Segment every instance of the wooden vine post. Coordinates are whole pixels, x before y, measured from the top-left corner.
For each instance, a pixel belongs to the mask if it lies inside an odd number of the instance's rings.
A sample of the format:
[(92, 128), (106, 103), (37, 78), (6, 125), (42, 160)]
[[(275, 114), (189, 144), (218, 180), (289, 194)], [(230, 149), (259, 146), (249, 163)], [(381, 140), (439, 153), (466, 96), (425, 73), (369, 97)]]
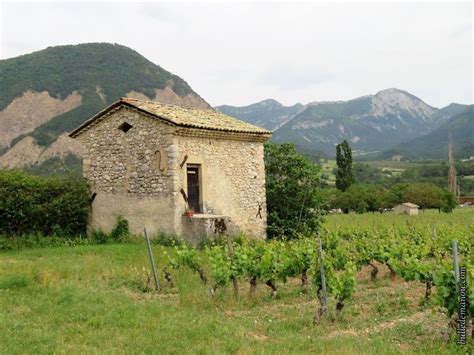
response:
[[(227, 235), (228, 255), (231, 261), (231, 264), (233, 264), (234, 257), (234, 253), (233, 244), (230, 236), (228, 235)], [(233, 287), (234, 293), (235, 298), (238, 298), (239, 294), (238, 280), (237, 279), (235, 276), (232, 276)]]
[(323, 251), (322, 245), (321, 238), (317, 238), (319, 239), (318, 254), (318, 259), (320, 267), (320, 274), (321, 284), (317, 291), (319, 293), (317, 294), (321, 305), (321, 309), (317, 310), (313, 320), (313, 324), (318, 324), (323, 314), (327, 314), (328, 310), (327, 299), (327, 292), (325, 274), (324, 264)]

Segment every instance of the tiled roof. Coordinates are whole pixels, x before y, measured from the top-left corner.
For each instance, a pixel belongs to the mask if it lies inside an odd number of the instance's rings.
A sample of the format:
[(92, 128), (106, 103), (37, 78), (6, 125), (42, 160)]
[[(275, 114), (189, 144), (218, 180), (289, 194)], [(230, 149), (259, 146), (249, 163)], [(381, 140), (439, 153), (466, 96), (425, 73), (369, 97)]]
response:
[(408, 203), (406, 203), (401, 204), (407, 207), (414, 208), (419, 208), (419, 206), (415, 204), (407, 202)]
[(210, 109), (202, 109), (186, 108), (149, 101), (127, 98), (121, 98), (121, 99), (96, 115), (72, 132), (71, 131), (70, 136), (74, 137), (84, 128), (97, 119), (112, 109), (122, 105), (127, 105), (179, 126), (185, 127), (220, 131), (241, 133), (270, 136), (272, 132), (229, 116), (217, 111)]
[(120, 100), (139, 109), (161, 118), (168, 120), (180, 126), (226, 131), (230, 131), (263, 134), (270, 134), (271, 132), (267, 130), (226, 115), (218, 111), (210, 109), (197, 109), (161, 104), (156, 102), (139, 100), (128, 98), (123, 98)]

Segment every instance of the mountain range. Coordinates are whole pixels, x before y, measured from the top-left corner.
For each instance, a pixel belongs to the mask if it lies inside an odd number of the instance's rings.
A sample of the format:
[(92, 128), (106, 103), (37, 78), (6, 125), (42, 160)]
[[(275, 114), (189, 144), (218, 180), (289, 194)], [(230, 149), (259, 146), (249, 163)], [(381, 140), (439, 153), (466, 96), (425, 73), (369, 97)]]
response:
[(292, 106), (285, 106), (273, 99), (268, 99), (257, 103), (242, 107), (238, 107), (227, 105), (217, 106), (216, 109), (231, 116), (235, 117), (255, 125), (274, 131), (286, 123), (305, 107), (303, 104), (298, 103)]
[[(267, 100), (251, 105), (242, 107), (224, 106), (216, 106), (218, 110), (246, 121), (259, 124), (274, 131), (273, 142), (292, 142), (303, 152), (314, 155), (335, 156), (335, 145), (345, 139), (349, 141), (355, 155), (390, 158), (390, 153), (407, 157), (422, 157), (426, 151), (432, 151), (429, 157), (441, 158), (446, 155), (443, 149), (420, 149), (422, 144), (411, 143), (411, 150), (403, 149), (402, 143), (409, 142), (430, 133), (447, 124), (451, 119), (467, 110), (467, 121), (471, 122), (474, 118), (469, 112), (467, 105), (453, 104), (440, 109), (430, 106), (419, 98), (403, 90), (391, 88), (369, 95), (346, 101), (322, 102), (312, 102), (305, 105), (284, 106), (274, 100)], [(456, 137), (462, 141), (455, 141), (456, 147), (464, 145), (464, 140), (474, 139), (474, 135), (465, 137)], [(447, 133), (445, 138), (434, 143), (447, 143)], [(422, 141), (429, 145), (429, 137)], [(266, 120), (267, 114), (271, 118)]]
[[(104, 108), (121, 97), (131, 97), (188, 107), (212, 109), (210, 105), (192, 89), (185, 80), (148, 60), (132, 49), (117, 44), (101, 43), (49, 47), (40, 51), (0, 61), (0, 167), (40, 166), (53, 160), (74, 161), (79, 162), (84, 152), (78, 142), (67, 137), (67, 133)], [(226, 105), (214, 107), (219, 111), (273, 131), (273, 142), (294, 142), (300, 151), (310, 155), (334, 156), (335, 146), (345, 138), (349, 141), (356, 155), (375, 158), (401, 156), (412, 159), (421, 157), (446, 158), (447, 133), (451, 128), (454, 141), (455, 151), (458, 156), (474, 155), (473, 107), (455, 103), (443, 108), (432, 107), (408, 92), (397, 89), (387, 89), (380, 92), (346, 101), (298, 103), (289, 107), (271, 99), (241, 107)]]

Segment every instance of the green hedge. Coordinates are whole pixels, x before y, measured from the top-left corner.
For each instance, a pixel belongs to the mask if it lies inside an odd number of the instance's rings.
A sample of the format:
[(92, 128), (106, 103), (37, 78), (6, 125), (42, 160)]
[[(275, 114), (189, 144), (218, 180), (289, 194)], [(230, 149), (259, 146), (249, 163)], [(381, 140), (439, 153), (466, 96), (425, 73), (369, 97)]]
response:
[(85, 234), (89, 211), (89, 190), (85, 181), (78, 177), (46, 177), (32, 176), (19, 171), (0, 171), (0, 234), (9, 235), (18, 235), (34, 233), (39, 233), (43, 235), (58, 235), (68, 236)]

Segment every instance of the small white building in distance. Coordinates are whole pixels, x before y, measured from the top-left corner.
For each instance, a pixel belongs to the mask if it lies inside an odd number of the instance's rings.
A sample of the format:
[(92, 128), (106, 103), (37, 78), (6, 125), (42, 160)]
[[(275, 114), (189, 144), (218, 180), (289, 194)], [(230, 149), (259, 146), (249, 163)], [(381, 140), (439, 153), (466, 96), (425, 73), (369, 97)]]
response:
[(395, 214), (401, 214), (414, 215), (418, 215), (419, 206), (415, 204), (406, 202), (408, 203), (405, 203), (398, 205), (394, 208)]

